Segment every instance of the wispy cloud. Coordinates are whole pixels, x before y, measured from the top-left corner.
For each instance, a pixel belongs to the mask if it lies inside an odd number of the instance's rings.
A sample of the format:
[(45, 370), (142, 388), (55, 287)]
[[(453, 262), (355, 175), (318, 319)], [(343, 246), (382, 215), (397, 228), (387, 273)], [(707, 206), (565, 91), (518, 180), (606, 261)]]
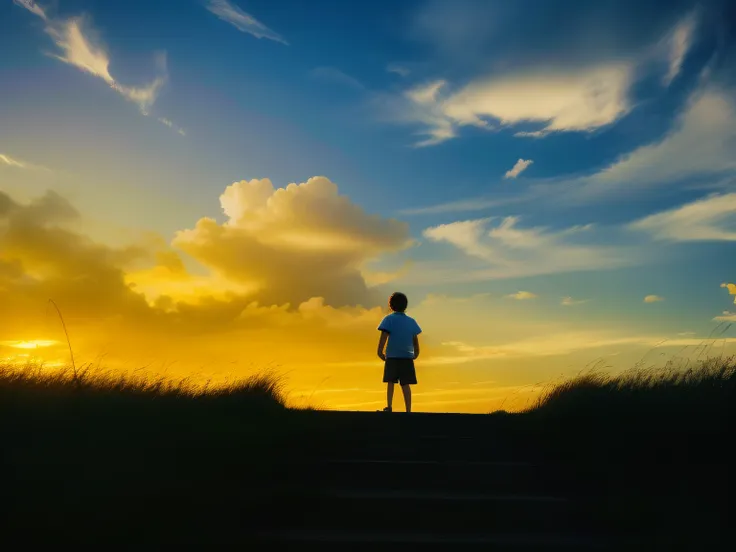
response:
[(528, 291), (519, 291), (512, 294), (506, 295), (507, 298), (518, 300), (529, 300), (533, 299), (538, 298), (538, 295)]
[(489, 208), (512, 204), (525, 200), (524, 198), (516, 197), (508, 198), (473, 198), (460, 200), (439, 204), (420, 207), (413, 207), (400, 210), (399, 213), (403, 215), (422, 215), (437, 214), (459, 212), (468, 212), (484, 210)]
[(473, 303), (484, 300), (490, 297), (491, 293), (483, 292), (467, 296), (452, 296), (441, 294), (428, 293), (421, 303), (423, 305), (452, 304), (463, 303)]
[(168, 119), (160, 116), (157, 120), (164, 125), (170, 128), (175, 131), (182, 136), (186, 136), (186, 131)]
[(533, 160), (525, 160), (520, 158), (511, 169), (506, 172), (504, 178), (507, 179), (511, 178), (514, 179), (516, 178), (523, 172), (532, 164), (533, 164)]
[(659, 142), (640, 147), (593, 176), (582, 179), (574, 189), (574, 194), (578, 200), (586, 201), (599, 198), (606, 194), (615, 194), (626, 188), (640, 188), (645, 185), (668, 184), (698, 175), (711, 175), (736, 170), (736, 103), (733, 98), (733, 90), (722, 90), (710, 87), (694, 94), (687, 107), (673, 127), (672, 131)]
[(102, 46), (95, 44), (91, 37), (92, 33), (87, 30), (88, 24), (84, 18), (78, 17), (67, 20), (56, 22), (50, 22), (46, 30), (62, 53), (52, 55), (57, 59), (103, 80), (114, 90), (130, 101), (136, 104), (142, 113), (147, 115), (150, 108), (154, 104), (161, 89), (167, 80), (166, 67), (166, 59), (163, 55), (158, 58), (158, 63), (161, 74), (148, 84), (141, 87), (133, 87), (124, 85), (116, 81), (109, 72), (110, 58)]
[(406, 66), (396, 63), (391, 63), (385, 68), (389, 73), (393, 73), (398, 75), (402, 77), (407, 77), (411, 72)]
[[(577, 205), (598, 202), (607, 198), (620, 199), (627, 193), (641, 193), (645, 190), (667, 185), (672, 186), (696, 177), (717, 177), (716, 187), (722, 189), (734, 182), (727, 177), (736, 171), (736, 90), (720, 88), (707, 84), (693, 94), (669, 133), (656, 142), (642, 146), (622, 156), (609, 166), (590, 176), (534, 183), (527, 191), (512, 198), (493, 197), (460, 199), (453, 202), (414, 209), (403, 214), (416, 214), (473, 211), (505, 204), (536, 202), (545, 200)], [(688, 209), (677, 216), (698, 216), (698, 209), (706, 208), (713, 214), (717, 206), (721, 210), (730, 200), (722, 196), (720, 200), (710, 198), (708, 204)], [(664, 216), (656, 219), (650, 219), (647, 223), (663, 222)], [(700, 225), (697, 232), (714, 230)], [(686, 228), (676, 233), (681, 236)], [(703, 222), (714, 223), (712, 218)]]
[[(440, 90), (431, 103), (419, 103), (405, 107), (414, 120), (399, 116), (395, 122), (417, 124), (430, 139), (419, 144), (434, 145), (458, 136), (462, 127), (494, 128), (500, 126), (517, 130), (515, 136), (541, 138), (558, 132), (591, 132), (611, 125), (632, 111), (636, 105), (634, 86), (640, 81), (656, 74), (668, 87), (680, 74), (696, 36), (700, 9), (694, 9), (663, 34), (661, 24), (644, 25), (621, 15), (622, 11), (612, 5), (601, 10), (579, 6), (574, 17), (564, 15), (567, 8), (561, 7), (552, 19), (540, 13), (523, 15), (512, 9), (500, 11), (493, 3), (426, 1), (415, 19), (414, 30), (418, 38), (434, 46), (441, 59), (470, 71), (467, 80), (457, 81), (438, 75)], [(674, 16), (677, 7), (661, 11), (659, 23)], [(503, 17), (518, 17), (507, 29), (500, 24)], [(541, 42), (539, 30), (544, 25), (551, 25), (543, 34)], [(525, 23), (536, 20), (534, 31)], [(614, 43), (605, 37), (621, 35)], [(607, 11), (612, 17), (601, 17)]]
[(23, 7), (36, 15), (44, 20), (48, 19), (44, 9), (42, 8), (32, 0), (12, 0), (17, 5)]
[(421, 133), (431, 137), (415, 145), (420, 146), (435, 145), (457, 136), (457, 128), (468, 126), (490, 129), (498, 125), (511, 126), (521, 123), (538, 123), (543, 127), (531, 132), (539, 136), (552, 132), (577, 131), (590, 131), (611, 124), (630, 110), (628, 95), (634, 68), (633, 64), (618, 63), (572, 70), (536, 68), (491, 78), (474, 80), (456, 92), (446, 92), (449, 87), (447, 80), (437, 80), (408, 90), (403, 94), (408, 103), (407, 109), (410, 116), (404, 121), (418, 123), (425, 126)]
[(652, 303), (661, 302), (665, 300), (664, 297), (663, 297), (651, 294), (653, 295), (648, 295), (643, 299), (644, 303)]
[(44, 167), (26, 162), (10, 156), (6, 154), (0, 154), (0, 166), (4, 166), (19, 169), (35, 170), (50, 171), (45, 167)]
[(498, 358), (512, 358), (565, 355), (580, 351), (600, 348), (645, 345), (655, 345), (662, 342), (662, 338), (653, 338), (648, 336), (616, 335), (610, 332), (568, 332), (542, 336), (496, 345), (482, 345), (478, 346), (460, 342), (445, 342), (444, 346), (455, 350), (450, 356), (433, 358), (434, 362), (439, 364), (477, 361)]
[(214, 14), (222, 20), (232, 25), (242, 32), (250, 34), (258, 39), (263, 38), (281, 43), (285, 45), (289, 44), (283, 37), (231, 2), (227, 0), (209, 0), (206, 7), (210, 12)]
[(0, 163), (11, 167), (20, 168), (26, 168), (27, 166), (26, 164), (9, 156), (4, 154), (0, 154)]
[(736, 232), (731, 229), (736, 219), (736, 192), (731, 194), (713, 195), (693, 202), (674, 209), (650, 215), (630, 224), (630, 228), (651, 234), (653, 238), (660, 240), (675, 241), (736, 241)]
[[(519, 226), (519, 218), (514, 216), (504, 217), (496, 226), (489, 227), (492, 218), (466, 220), (427, 228), (423, 233), (424, 237), (432, 241), (450, 244), (466, 254), (469, 258), (481, 261), (481, 268), (477, 262), (464, 266), (454, 264), (452, 269), (436, 267), (431, 277), (445, 281), (472, 281), (600, 269), (619, 267), (633, 262), (636, 256), (633, 251), (626, 251), (622, 248), (609, 246), (587, 245), (580, 241), (591, 240), (592, 225), (576, 226), (557, 231), (542, 227), (523, 228)], [(412, 276), (420, 279), (429, 277), (415, 272)], [(421, 269), (420, 262), (415, 267)]]
[(722, 312), (722, 314), (713, 318), (713, 321), (722, 322), (736, 322), (736, 312), (732, 312), (727, 310)]
[(586, 299), (579, 300), (567, 295), (566, 297), (563, 297), (560, 304), (563, 306), (573, 306), (583, 304), (588, 302), (590, 300)]
[(430, 365), (453, 365), (477, 361), (507, 358), (518, 358), (560, 356), (595, 349), (608, 349), (611, 354), (619, 353), (623, 348), (642, 347), (681, 347), (700, 346), (709, 341), (730, 344), (736, 342), (736, 338), (722, 338), (718, 339), (690, 337), (680, 337), (673, 339), (664, 336), (648, 335), (630, 335), (607, 331), (570, 331), (540, 335), (517, 341), (488, 345), (475, 345), (457, 341), (442, 343), (443, 349), (442, 354), (434, 355), (425, 359), (424, 363)]
[(137, 87), (124, 85), (116, 80), (109, 71), (110, 59), (103, 45), (93, 38), (96, 34), (90, 27), (89, 20), (83, 16), (66, 19), (52, 19), (36, 3), (29, 0), (15, 0), (16, 4), (25, 8), (46, 22), (45, 30), (59, 50), (50, 56), (102, 80), (127, 100), (137, 105), (142, 114), (148, 115), (168, 77), (165, 54), (159, 54), (156, 60), (159, 71), (159, 75), (146, 85)]
[(667, 38), (668, 56), (669, 68), (663, 80), (666, 86), (670, 85), (680, 72), (687, 53), (691, 46), (696, 28), (697, 20), (697, 13), (691, 13), (681, 21)]
[(337, 84), (358, 90), (364, 89), (365, 87), (359, 80), (333, 67), (317, 67), (310, 72), (312, 77), (328, 82)]

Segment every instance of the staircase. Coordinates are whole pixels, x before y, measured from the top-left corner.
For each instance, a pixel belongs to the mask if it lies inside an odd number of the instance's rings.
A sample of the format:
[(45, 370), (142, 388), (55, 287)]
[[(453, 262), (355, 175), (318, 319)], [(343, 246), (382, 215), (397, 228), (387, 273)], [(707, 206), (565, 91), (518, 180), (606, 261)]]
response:
[(280, 504), (260, 523), (259, 549), (274, 548), (289, 550), (312, 544), (312, 549), (357, 551), (415, 549), (459, 551), (482, 550), (507, 551), (608, 550), (606, 539), (592, 531), (585, 515), (585, 501), (566, 491), (566, 483), (536, 450), (522, 418), (509, 415), (468, 415), (383, 413), (305, 412), (317, 442), (304, 442), (311, 450), (309, 461), (287, 465), (283, 476), (295, 482), (307, 482), (312, 486), (309, 495), (295, 505)]

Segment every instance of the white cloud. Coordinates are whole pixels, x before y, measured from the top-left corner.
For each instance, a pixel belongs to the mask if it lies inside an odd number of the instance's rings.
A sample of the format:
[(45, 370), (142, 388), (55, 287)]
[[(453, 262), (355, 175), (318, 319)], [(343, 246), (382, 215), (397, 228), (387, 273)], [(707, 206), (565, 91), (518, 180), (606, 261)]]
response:
[[(518, 226), (519, 217), (504, 217), (497, 226), (488, 229), (489, 218), (461, 221), (427, 228), (422, 235), (430, 240), (451, 244), (472, 258), (481, 260), (484, 267), (433, 267), (431, 276), (428, 267), (422, 273), (414, 272), (413, 277), (420, 279), (434, 278), (442, 280), (469, 281), (515, 277), (611, 268), (631, 263), (635, 255), (618, 248), (578, 244), (575, 240), (592, 230), (592, 225), (576, 226), (558, 231), (552, 231), (546, 228), (522, 228)], [(415, 266), (421, 270), (421, 262)]]
[(474, 303), (488, 298), (492, 295), (486, 291), (468, 296), (451, 296), (442, 294), (428, 293), (421, 303), (423, 305), (451, 304), (462, 303)]
[(609, 354), (617, 354), (625, 347), (659, 347), (657, 348), (699, 346), (709, 343), (736, 343), (736, 338), (712, 338), (680, 337), (673, 339), (661, 336), (629, 335), (605, 331), (569, 331), (537, 335), (521, 340), (491, 345), (474, 345), (457, 341), (441, 343), (444, 349), (441, 353), (425, 359), (425, 364), (447, 365), (503, 358), (514, 358), (560, 356), (593, 349), (609, 349)]
[(661, 302), (665, 300), (663, 297), (656, 295), (646, 295), (643, 301), (646, 303), (650, 303)]
[(529, 300), (534, 299), (539, 296), (529, 291), (519, 291), (513, 294), (506, 295), (507, 298), (518, 300)]
[(103, 47), (94, 43), (89, 32), (85, 29), (86, 23), (84, 19), (80, 17), (58, 22), (50, 22), (46, 30), (61, 51), (60, 55), (52, 56), (83, 71), (100, 78), (129, 101), (137, 105), (143, 114), (148, 114), (148, 110), (154, 104), (161, 89), (167, 80), (165, 56), (161, 56), (158, 61), (162, 74), (146, 85), (141, 87), (132, 87), (123, 85), (117, 82), (109, 72), (110, 59)]
[(447, 83), (443, 79), (411, 88), (404, 93), (409, 102), (410, 110), (408, 114), (409, 119), (415, 118), (423, 123), (427, 127), (418, 133), (428, 137), (414, 144), (417, 148), (436, 145), (456, 136), (455, 125), (443, 114), (441, 106), (437, 104), (437, 98), (440, 91)]
[(127, 86), (120, 83), (112, 76), (109, 70), (110, 61), (109, 56), (102, 45), (92, 38), (95, 33), (90, 29), (85, 17), (76, 17), (64, 20), (52, 20), (46, 15), (45, 11), (32, 1), (16, 0), (16, 4), (23, 6), (46, 22), (46, 31), (61, 52), (50, 55), (63, 62), (73, 66), (102, 80), (126, 99), (136, 104), (144, 115), (148, 115), (149, 110), (155, 102), (161, 89), (167, 80), (166, 58), (164, 54), (158, 56), (157, 63), (161, 74), (146, 85), (138, 87)]
[(622, 336), (607, 332), (586, 332), (569, 332), (540, 336), (504, 344), (475, 346), (461, 342), (448, 342), (442, 344), (455, 350), (455, 355), (442, 357), (431, 358), (437, 364), (465, 362), (498, 358), (510, 358), (565, 355), (580, 351), (599, 348), (638, 345), (654, 345), (661, 343), (662, 339), (645, 336)]
[(385, 68), (388, 72), (396, 74), (402, 77), (406, 77), (412, 72), (408, 68), (402, 65), (395, 63), (391, 63)]
[(447, 81), (440, 80), (406, 91), (405, 96), (413, 107), (414, 121), (422, 123), (426, 127), (423, 133), (434, 139), (417, 145), (430, 145), (439, 143), (456, 135), (456, 128), (469, 125), (492, 129), (491, 122), (507, 126), (532, 122), (545, 126), (531, 135), (560, 131), (591, 131), (614, 122), (630, 110), (628, 95), (633, 76), (633, 64), (615, 63), (607, 65), (571, 70), (539, 68), (492, 78), (475, 80), (457, 92), (442, 97), (442, 91), (447, 88)]
[(542, 130), (538, 130), (536, 131), (519, 131), (514, 134), (515, 137), (522, 137), (541, 138), (547, 135), (549, 132)]
[(0, 154), (0, 163), (4, 164), (11, 167), (20, 168), (26, 168), (26, 164), (13, 158), (9, 156), (4, 154)]
[(44, 20), (48, 19), (44, 9), (32, 0), (13, 0), (16, 5), (23, 7), (36, 15)]
[(665, 346), (676, 347), (701, 347), (707, 344), (713, 345), (718, 344), (729, 344), (736, 343), (736, 338), (731, 337), (727, 338), (719, 337), (704, 337), (700, 338), (686, 338), (667, 340), (661, 344)]
[(723, 311), (722, 315), (717, 316), (713, 318), (713, 321), (722, 322), (736, 322), (736, 312), (732, 312), (727, 310)]
[(655, 239), (673, 241), (736, 241), (736, 231), (731, 229), (736, 225), (736, 192), (731, 194), (713, 195), (673, 209), (651, 215), (630, 224), (630, 228), (650, 233)]
[(417, 147), (423, 147), (438, 144), (455, 136), (455, 125), (442, 112), (441, 108), (436, 99), (446, 81), (432, 81), (420, 85), (416, 85), (400, 94), (375, 94), (371, 100), (386, 122), (409, 124), (415, 125), (420, 122), (423, 127), (415, 134), (426, 137), (413, 145)]
[(161, 123), (170, 128), (178, 133), (183, 136), (186, 136), (186, 131), (168, 119), (163, 117), (159, 117), (158, 120)]
[(453, 201), (446, 203), (421, 207), (413, 207), (400, 210), (399, 213), (406, 215), (415, 215), (436, 214), (456, 212), (463, 212), (483, 210), (490, 208), (514, 203), (522, 200), (519, 198), (499, 199), (477, 198)]
[(311, 75), (316, 78), (320, 79), (352, 88), (361, 90), (365, 88), (363, 84), (355, 78), (333, 67), (319, 67), (311, 70)]
[(47, 171), (50, 169), (40, 166), (36, 165), (14, 158), (9, 155), (5, 154), (0, 154), (0, 166), (5, 166), (14, 168), (18, 169), (35, 170), (40, 170)]
[(669, 68), (667, 73), (664, 77), (663, 82), (668, 87), (679, 74), (687, 53), (692, 43), (697, 21), (696, 14), (691, 13), (679, 23), (667, 39)]
[(515, 179), (532, 164), (533, 164), (533, 160), (525, 160), (520, 158), (511, 169), (506, 172), (504, 178), (507, 179), (511, 178)]
[(487, 258), (492, 257), (493, 251), (483, 241), (484, 236), (487, 224), (491, 219), (479, 219), (455, 222), (436, 226), (425, 229), (423, 233), (424, 237), (437, 242), (443, 241), (451, 244), (462, 250), (469, 255), (482, 258)]
[(560, 304), (563, 306), (573, 306), (586, 303), (590, 300), (587, 299), (577, 300), (572, 297), (568, 296), (564, 297), (563, 297)]
[[(405, 210), (404, 214), (424, 214), (471, 211), (507, 204), (546, 201), (554, 201), (570, 204), (584, 204), (601, 201), (607, 197), (622, 199), (627, 193), (640, 193), (650, 187), (672, 185), (699, 177), (718, 177), (709, 183), (711, 188), (722, 189), (733, 185), (732, 177), (736, 168), (736, 90), (717, 88), (711, 85), (695, 92), (670, 132), (659, 141), (637, 148), (602, 170), (590, 176), (537, 183), (524, 194), (509, 199), (497, 196), (462, 199), (447, 203)], [(450, 132), (454, 132), (454, 127), (449, 125)]]
[(239, 31), (247, 33), (259, 38), (263, 38), (282, 43), (288, 46), (288, 42), (280, 35), (232, 3), (226, 0), (208, 0), (207, 9), (222, 20), (236, 27)]
[(547, 131), (591, 130), (611, 123), (629, 110), (626, 96), (631, 80), (632, 67), (624, 63), (572, 71), (562, 71), (536, 70), (500, 78), (473, 82), (447, 101), (444, 112), (461, 124), (477, 124), (477, 120), (487, 117), (500, 120), (504, 125), (533, 120), (544, 124)]
[(602, 171), (581, 181), (582, 186), (575, 189), (575, 196), (587, 199), (595, 198), (605, 193), (618, 193), (624, 187), (632, 188), (656, 184), (668, 184), (694, 176), (715, 174), (736, 170), (736, 105), (733, 98), (733, 92), (709, 88), (693, 97), (672, 131), (659, 142), (638, 148)]
[(437, 100), (438, 95), (440, 91), (447, 83), (443, 80), (439, 80), (411, 88), (405, 92), (406, 97), (415, 103), (425, 105), (433, 105)]

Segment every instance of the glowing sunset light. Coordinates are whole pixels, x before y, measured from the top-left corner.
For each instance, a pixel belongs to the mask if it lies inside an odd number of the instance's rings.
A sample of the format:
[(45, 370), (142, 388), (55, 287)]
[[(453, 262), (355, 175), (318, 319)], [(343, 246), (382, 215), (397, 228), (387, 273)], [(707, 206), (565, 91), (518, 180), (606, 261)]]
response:
[[(282, 375), (292, 404), (375, 411), (387, 397), (377, 346), (390, 295), (399, 290), (409, 298), (406, 312), (422, 327), (414, 411), (481, 413), (524, 408), (541, 387), (596, 365), (610, 374), (677, 359), (736, 354), (736, 260), (736, 65), (710, 61), (732, 59), (736, 38), (718, 27), (733, 18), (720, 0), (660, 2), (640, 13), (613, 3), (559, 2), (554, 14), (496, 1), (419, 0), (337, 12), (327, 0), (315, 0), (295, 18), (276, 1), (209, 0), (151, 17), (174, 2), (0, 0), (0, 129), (0, 373), (8, 365), (76, 370), (89, 365), (116, 374), (224, 385), (268, 370)], [(321, 39), (305, 49), (304, 36), (319, 27)], [(176, 37), (194, 28), (197, 34), (184, 46)], [(321, 12), (331, 13), (331, 25), (322, 25)], [(242, 55), (223, 57), (234, 46)]]
[(8, 341), (2, 342), (2, 344), (10, 347), (22, 349), (31, 349), (51, 347), (52, 346), (58, 344), (58, 341), (52, 340), (31, 340), (27, 341)]

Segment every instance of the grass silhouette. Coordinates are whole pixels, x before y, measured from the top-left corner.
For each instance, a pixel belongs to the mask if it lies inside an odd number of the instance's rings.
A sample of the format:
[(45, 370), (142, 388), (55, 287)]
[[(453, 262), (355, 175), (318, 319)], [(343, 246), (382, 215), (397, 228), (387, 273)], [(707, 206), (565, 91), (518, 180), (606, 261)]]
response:
[(672, 362), (662, 367), (636, 368), (616, 376), (593, 371), (550, 386), (541, 395), (530, 411), (561, 415), (567, 412), (574, 414), (585, 412), (587, 416), (599, 413), (607, 417), (614, 415), (632, 417), (645, 420), (667, 417), (685, 418), (690, 421), (697, 417), (715, 417), (716, 424), (733, 406), (733, 401), (736, 391), (736, 357), (712, 357), (690, 366), (680, 366)]
[(129, 546), (139, 543), (184, 544), (216, 527), (221, 535), (240, 531), (269, 504), (295, 492), (295, 484), (278, 476), (298, 435), (286, 409), (282, 378), (273, 373), (260, 374), (220, 388), (193, 384), (187, 379), (175, 381), (162, 378), (128, 377), (92, 368), (50, 370), (40, 365), (0, 366), (0, 434), (7, 477), (2, 494), (8, 513), (3, 520), (6, 538), (11, 532), (28, 544), (36, 539), (68, 543), (111, 542)]
[(731, 447), (736, 419), (736, 358), (720, 356), (699, 361), (692, 365), (687, 362), (670, 362), (662, 368), (638, 367), (615, 377), (599, 372), (593, 372), (550, 386), (526, 413), (533, 434), (549, 460), (556, 462), (568, 479), (577, 486), (577, 492), (590, 500), (590, 514), (597, 522), (613, 530), (634, 535), (652, 534), (647, 550), (705, 550), (709, 544), (733, 540), (730, 529), (728, 484), (736, 467)]
[(109, 406), (114, 402), (129, 404), (157, 401), (170, 405), (174, 401), (181, 405), (195, 405), (200, 403), (217, 404), (228, 402), (236, 403), (243, 409), (286, 409), (286, 400), (283, 377), (272, 371), (254, 375), (228, 384), (212, 387), (207, 383), (201, 384), (195, 383), (189, 378), (176, 379), (142, 374), (129, 375), (88, 365), (80, 368), (64, 368), (49, 371), (42, 363), (28, 363), (19, 365), (8, 364), (0, 365), (0, 398), (4, 401), (21, 401), (30, 407), (34, 401), (98, 401), (103, 398)]
[[(3, 522), (27, 542), (45, 538), (64, 543), (114, 542), (120, 545), (188, 544), (192, 542), (245, 542), (249, 529), (261, 523), (265, 516), (308, 508), (312, 482), (290, 478), (289, 463), (321, 454), (344, 428), (325, 427), (300, 409), (288, 409), (283, 379), (271, 371), (224, 386), (195, 385), (191, 380), (130, 376), (88, 367), (53, 370), (33, 365), (0, 365), (0, 438), (3, 444), (6, 479), (2, 495), (10, 513)], [(493, 417), (498, 428), (512, 428), (521, 446), (534, 448), (545, 462), (556, 464), (574, 492), (589, 505), (590, 522), (612, 530), (634, 534), (652, 532), (662, 550), (702, 542), (703, 534), (722, 536), (728, 510), (727, 484), (734, 467), (730, 447), (736, 412), (736, 358), (719, 356), (690, 366), (671, 363), (660, 369), (638, 367), (615, 377), (596, 370), (548, 387), (535, 404), (524, 412)]]

